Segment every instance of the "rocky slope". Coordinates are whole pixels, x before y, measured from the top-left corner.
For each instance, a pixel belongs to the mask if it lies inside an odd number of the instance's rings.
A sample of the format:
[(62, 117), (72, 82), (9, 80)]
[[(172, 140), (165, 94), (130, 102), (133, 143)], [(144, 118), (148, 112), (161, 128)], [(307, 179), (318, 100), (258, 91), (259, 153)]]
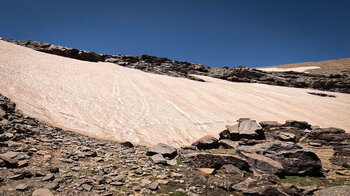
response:
[(306, 122), (294, 121), (288, 121), (284, 124), (270, 121), (258, 123), (247, 118), (238, 120), (238, 124), (229, 127), (220, 134), (220, 140), (210, 136), (200, 139), (191, 146), (179, 149), (163, 144), (159, 144), (150, 148), (135, 146), (129, 142), (119, 143), (95, 139), (84, 136), (50, 126), (24, 115), (16, 109), (16, 105), (4, 96), (0, 95), (0, 195), (155, 195), (311, 195), (327, 195), (331, 194), (348, 195), (350, 190), (350, 159), (349, 148), (350, 135), (341, 129), (333, 128), (324, 129), (310, 125)]
[(235, 82), (240, 82), (259, 83), (273, 85), (301, 88), (310, 88), (314, 89), (345, 93), (350, 93), (350, 77), (346, 74), (341, 74), (321, 75), (293, 72), (266, 72), (251, 68), (245, 67), (230, 68), (226, 67), (214, 68), (199, 64), (194, 64), (186, 62), (181, 62), (168, 59), (145, 55), (135, 57), (123, 55), (103, 55), (92, 52), (79, 50), (35, 41), (21, 41), (10, 39), (0, 38), (3, 40), (33, 49), (39, 51), (82, 60), (94, 62), (108, 62), (115, 63), (122, 66), (138, 69), (147, 72), (162, 74), (178, 77), (185, 77), (193, 80), (204, 81), (196, 77), (192, 76), (192, 74), (209, 76)]

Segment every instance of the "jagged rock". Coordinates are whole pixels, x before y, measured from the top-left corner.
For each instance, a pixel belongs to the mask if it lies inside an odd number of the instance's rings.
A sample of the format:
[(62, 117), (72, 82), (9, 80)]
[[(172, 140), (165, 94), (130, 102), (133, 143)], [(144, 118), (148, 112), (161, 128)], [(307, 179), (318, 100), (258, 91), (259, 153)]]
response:
[(50, 190), (48, 189), (36, 189), (32, 194), (32, 196), (54, 196)]
[(223, 139), (229, 139), (235, 141), (237, 141), (245, 138), (246, 139), (265, 139), (264, 133), (262, 128), (255, 120), (245, 119), (240, 119), (239, 121), (238, 119), (238, 124), (233, 126), (228, 126), (227, 129), (220, 133), (220, 140)]
[(160, 143), (148, 149), (147, 154), (149, 156), (155, 155), (156, 154), (160, 154), (164, 157), (167, 157), (171, 159), (175, 158), (177, 154), (177, 150), (175, 148), (165, 144)]
[(238, 147), (239, 143), (231, 140), (226, 139), (222, 139), (218, 141), (219, 145), (223, 148), (228, 149), (236, 149)]
[(240, 154), (247, 159), (250, 165), (251, 166), (257, 170), (268, 174), (277, 174), (282, 173), (283, 169), (283, 168), (282, 164), (270, 158), (260, 154), (255, 153), (251, 153), (241, 152)]
[(86, 184), (82, 184), (81, 187), (86, 191), (90, 192), (92, 189), (92, 185), (88, 184), (84, 183)]
[(158, 189), (159, 183), (157, 182), (152, 182), (151, 185), (150, 183), (148, 187), (149, 189), (154, 191)]
[(247, 161), (239, 157), (234, 155), (216, 154), (202, 153), (198, 153), (193, 156), (193, 159), (191, 163), (193, 167), (200, 168), (214, 168), (219, 170), (219, 169), (224, 165), (230, 164), (244, 171), (250, 171), (250, 167)]
[(348, 185), (342, 185), (344, 186), (339, 186), (326, 188), (315, 192), (315, 196), (322, 196), (339, 195), (339, 196), (341, 195), (343, 196), (350, 195), (350, 186)]
[(210, 136), (206, 136), (204, 137), (203, 137), (198, 140), (192, 144), (192, 146), (196, 146), (199, 149), (210, 149), (217, 148), (219, 147), (218, 140), (217, 138)]

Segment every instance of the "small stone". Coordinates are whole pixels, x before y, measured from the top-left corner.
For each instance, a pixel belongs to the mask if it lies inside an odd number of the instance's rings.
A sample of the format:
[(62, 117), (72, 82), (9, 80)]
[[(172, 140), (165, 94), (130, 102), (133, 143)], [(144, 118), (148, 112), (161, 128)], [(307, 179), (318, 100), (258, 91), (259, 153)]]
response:
[(49, 171), (52, 173), (59, 173), (59, 168), (57, 167), (53, 167), (52, 169), (51, 167)]
[(167, 175), (161, 174), (162, 175), (157, 175), (157, 178), (160, 179), (166, 179), (167, 177)]
[(51, 183), (50, 183), (44, 186), (45, 189), (54, 189), (55, 190), (59, 188), (59, 184), (57, 182), (53, 182)]
[(38, 189), (34, 191), (32, 195), (33, 196), (54, 196), (49, 189)]
[(348, 170), (339, 170), (335, 172), (336, 174), (344, 176), (350, 176), (350, 171)]
[(80, 186), (84, 189), (83, 190), (90, 192), (92, 190), (92, 186), (88, 184), (83, 184)]
[(119, 175), (115, 177), (111, 180), (114, 182), (124, 182), (124, 180), (125, 176), (123, 175)]
[(121, 186), (125, 183), (121, 182), (113, 182), (109, 184), (112, 185), (117, 186)]
[(139, 192), (141, 189), (141, 187), (139, 186), (134, 186), (133, 189), (134, 191)]
[(203, 174), (210, 175), (215, 173), (215, 169), (211, 168), (199, 168), (197, 169), (203, 173)]
[(135, 173), (139, 175), (141, 175), (143, 172), (142, 168), (139, 168), (135, 170)]
[(24, 191), (28, 190), (29, 187), (25, 184), (24, 183), (17, 185), (15, 188), (15, 190), (20, 191)]
[(45, 177), (44, 176), (42, 180), (45, 181), (50, 181), (55, 179), (54, 175), (52, 174), (47, 174)]
[(18, 162), (18, 167), (25, 167), (29, 165), (29, 161), (27, 160), (22, 160)]
[(168, 184), (170, 182), (167, 180), (157, 180), (158, 183), (164, 185)]
[(16, 175), (9, 176), (8, 179), (15, 180), (19, 180), (24, 179), (24, 175), (22, 174), (14, 174)]
[(150, 180), (146, 179), (141, 179), (141, 183), (144, 184), (148, 185), (148, 184), (152, 183)]
[(309, 142), (310, 146), (317, 147), (321, 147), (322, 145), (322, 144), (314, 142), (310, 142), (310, 144)]
[(149, 184), (148, 188), (153, 191), (157, 190), (159, 185), (159, 183), (157, 182), (151, 182), (153, 183)]

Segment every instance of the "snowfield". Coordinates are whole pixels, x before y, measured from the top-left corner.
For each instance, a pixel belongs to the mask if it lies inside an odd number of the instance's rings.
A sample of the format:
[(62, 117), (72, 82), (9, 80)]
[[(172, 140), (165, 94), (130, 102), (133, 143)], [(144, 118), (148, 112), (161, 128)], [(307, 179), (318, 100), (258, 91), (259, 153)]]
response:
[(2, 41), (0, 41), (0, 93), (12, 99), (25, 114), (38, 119), (49, 124), (98, 138), (120, 141), (130, 141), (138, 144), (149, 145), (163, 142), (177, 147), (190, 144), (194, 141), (206, 135), (211, 135), (215, 136), (228, 125), (233, 125), (239, 117), (248, 117), (259, 121), (268, 120), (275, 120), (281, 122), (292, 119), (305, 121), (323, 127), (338, 127), (350, 131), (350, 95), (339, 93), (326, 93), (338, 96), (336, 98), (322, 97), (308, 94), (307, 92), (321, 92), (316, 90), (291, 88), (259, 84), (243, 83), (237, 83), (201, 76), (206, 82), (199, 82), (186, 79), (146, 73), (139, 70), (127, 68), (110, 63), (96, 63), (77, 60), (44, 53)]

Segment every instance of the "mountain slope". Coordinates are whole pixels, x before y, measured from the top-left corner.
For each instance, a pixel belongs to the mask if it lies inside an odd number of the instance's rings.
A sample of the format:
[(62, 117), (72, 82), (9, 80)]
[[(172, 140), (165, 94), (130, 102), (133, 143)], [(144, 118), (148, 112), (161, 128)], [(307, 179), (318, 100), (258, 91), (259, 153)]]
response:
[(270, 66), (262, 67), (261, 68), (266, 70), (274, 68), (278, 68), (282, 71), (283, 69), (294, 68), (301, 68), (299, 67), (311, 68), (306, 72), (313, 74), (320, 74), (324, 75), (335, 74), (345, 74), (350, 75), (350, 58), (342, 58), (344, 59), (339, 59), (323, 61), (313, 62), (308, 62), (296, 63), (281, 65)]
[(205, 135), (216, 135), (228, 124), (232, 124), (240, 117), (249, 117), (259, 121), (275, 119), (282, 122), (288, 119), (305, 120), (313, 124), (318, 124), (323, 127), (334, 126), (350, 131), (350, 94), (332, 93), (336, 98), (314, 96), (307, 93), (316, 90), (299, 89), (258, 84), (230, 82), (203, 76), (197, 76), (207, 82), (202, 82), (148, 73), (103, 62), (87, 62), (43, 53), (2, 41), (0, 41), (0, 92), (17, 103), (18, 107), (26, 114), (56, 126), (72, 130), (95, 137), (123, 141), (127, 140), (136, 143), (149, 145), (161, 142), (171, 144), (175, 146), (186, 145)]

